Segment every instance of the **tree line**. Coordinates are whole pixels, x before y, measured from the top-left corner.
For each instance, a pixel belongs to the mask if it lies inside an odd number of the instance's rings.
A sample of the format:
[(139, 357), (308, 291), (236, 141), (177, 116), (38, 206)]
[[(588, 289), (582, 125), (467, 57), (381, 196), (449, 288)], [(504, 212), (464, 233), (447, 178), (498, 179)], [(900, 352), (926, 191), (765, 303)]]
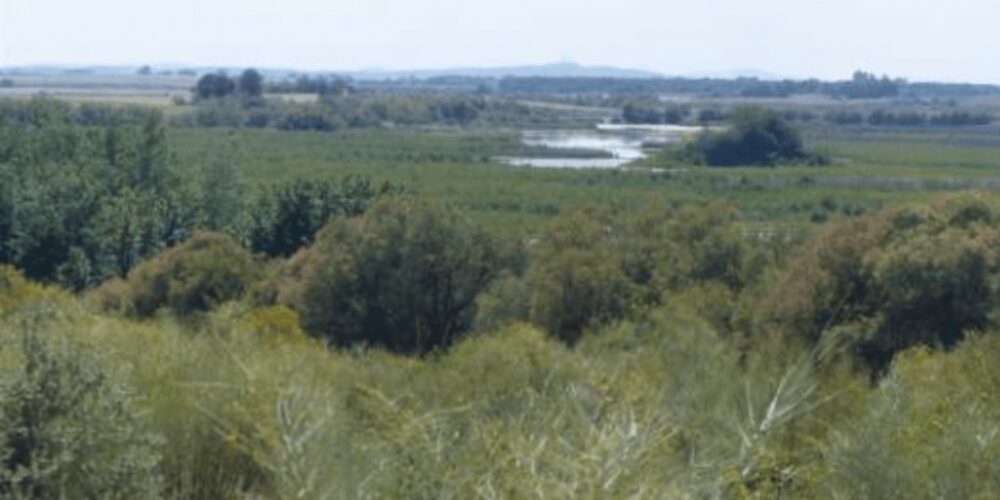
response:
[(162, 114), (153, 110), (107, 108), (99, 113), (56, 101), (37, 99), (27, 102), (5, 102), (0, 105), (0, 247), (0, 262), (13, 264), (34, 280), (60, 283), (72, 289), (88, 288), (114, 276), (124, 276), (142, 260), (181, 242), (200, 229), (227, 232), (257, 252), (280, 256), (310, 242), (316, 231), (331, 215), (357, 213), (382, 192), (395, 190), (390, 186), (374, 187), (365, 179), (349, 178), (337, 183), (296, 181), (253, 190), (241, 180), (237, 153), (230, 149), (219, 151), (198, 168), (196, 175), (180, 173), (170, 151)]
[[(772, 111), (786, 121), (807, 123), (821, 121), (836, 125), (911, 126), (961, 127), (990, 125), (994, 121), (993, 116), (986, 112), (950, 111), (931, 113), (916, 111), (888, 111), (880, 108), (870, 112), (850, 110), (834, 110), (821, 114), (809, 109), (773, 109)], [(646, 124), (713, 124), (726, 122), (732, 118), (733, 110), (715, 107), (703, 107), (694, 112), (690, 106), (671, 103), (658, 103), (647, 101), (629, 101), (622, 108), (622, 119), (625, 123)]]

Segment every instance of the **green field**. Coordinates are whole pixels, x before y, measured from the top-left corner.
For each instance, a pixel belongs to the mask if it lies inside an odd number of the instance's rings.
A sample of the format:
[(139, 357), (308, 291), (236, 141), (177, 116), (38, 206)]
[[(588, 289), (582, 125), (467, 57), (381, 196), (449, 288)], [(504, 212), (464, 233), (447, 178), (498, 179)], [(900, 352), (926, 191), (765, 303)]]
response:
[(925, 200), (945, 192), (967, 189), (995, 189), (1000, 187), (1000, 145), (984, 141), (990, 136), (977, 131), (921, 134), (881, 130), (842, 132), (826, 130), (807, 131), (810, 146), (830, 153), (833, 166), (723, 169), (672, 165), (673, 172), (548, 169), (504, 166), (491, 159), (515, 153), (519, 147), (516, 132), (402, 131), (351, 131), (333, 134), (250, 130), (173, 129), (170, 137), (180, 167), (196, 165), (219, 147), (236, 150), (241, 172), (249, 181), (264, 184), (295, 178), (335, 179), (350, 174), (399, 183), (414, 191), (450, 202), (477, 219), (489, 224), (536, 228), (551, 216), (577, 208), (633, 209), (654, 203), (687, 204), (724, 200), (737, 204), (747, 220), (762, 223), (800, 223), (870, 212), (909, 201)]

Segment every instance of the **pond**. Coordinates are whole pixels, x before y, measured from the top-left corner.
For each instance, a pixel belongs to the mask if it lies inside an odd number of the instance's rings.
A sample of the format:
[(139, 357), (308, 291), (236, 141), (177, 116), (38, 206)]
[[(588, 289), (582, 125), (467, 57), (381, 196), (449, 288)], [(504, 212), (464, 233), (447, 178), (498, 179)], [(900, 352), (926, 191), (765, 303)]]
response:
[(601, 124), (594, 130), (531, 130), (523, 132), (521, 139), (525, 155), (498, 159), (508, 165), (544, 168), (616, 169), (643, 158), (667, 144), (679, 142), (684, 136), (699, 131), (700, 127), (689, 127), (670, 125), (634, 125)]

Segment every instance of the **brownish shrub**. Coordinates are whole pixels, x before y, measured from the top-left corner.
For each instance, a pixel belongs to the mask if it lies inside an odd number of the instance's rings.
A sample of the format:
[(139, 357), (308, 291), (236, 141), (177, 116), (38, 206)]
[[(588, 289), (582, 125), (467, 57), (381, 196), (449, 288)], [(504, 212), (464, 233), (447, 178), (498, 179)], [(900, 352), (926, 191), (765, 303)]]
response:
[(130, 272), (126, 280), (111, 280), (90, 294), (93, 300), (104, 307), (121, 310), (142, 317), (150, 316), (160, 309), (169, 309), (180, 315), (209, 310), (225, 302), (238, 299), (262, 276), (261, 267), (247, 250), (227, 236), (217, 233), (199, 232), (180, 245), (165, 251), (138, 266)]

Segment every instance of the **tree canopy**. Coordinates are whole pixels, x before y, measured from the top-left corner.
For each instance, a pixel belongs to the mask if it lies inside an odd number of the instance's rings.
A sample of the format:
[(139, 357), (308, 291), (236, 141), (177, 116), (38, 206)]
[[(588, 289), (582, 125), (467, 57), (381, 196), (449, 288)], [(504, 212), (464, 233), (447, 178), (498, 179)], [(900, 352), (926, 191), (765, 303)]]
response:
[(775, 113), (765, 108), (754, 106), (742, 106), (733, 112), (730, 119), (730, 125), (725, 131), (713, 131), (707, 130), (699, 134), (694, 141), (688, 143), (682, 152), (683, 157), (688, 160), (713, 166), (772, 165), (779, 163), (806, 159), (807, 155), (798, 131)]

